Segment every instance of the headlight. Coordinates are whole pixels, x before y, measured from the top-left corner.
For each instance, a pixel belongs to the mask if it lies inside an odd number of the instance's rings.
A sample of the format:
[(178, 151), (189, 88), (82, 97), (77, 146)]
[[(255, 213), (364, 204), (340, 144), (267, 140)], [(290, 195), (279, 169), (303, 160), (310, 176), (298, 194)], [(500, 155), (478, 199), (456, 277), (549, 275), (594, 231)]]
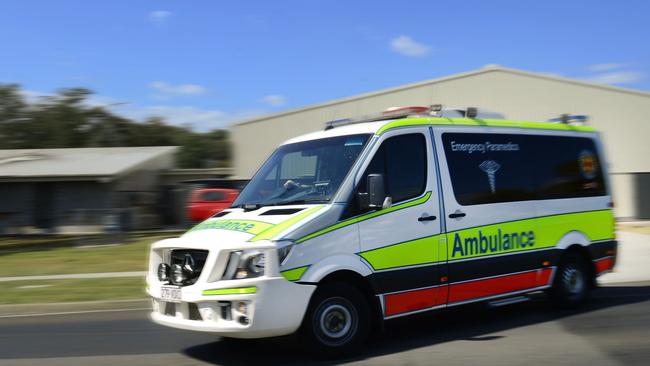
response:
[(172, 283), (180, 285), (186, 280), (186, 277), (182, 266), (178, 264), (174, 264), (171, 268)]
[(264, 253), (258, 250), (246, 250), (244, 251), (236, 251), (231, 253), (227, 267), (223, 277), (224, 280), (253, 278), (264, 275), (265, 263), (265, 257)]
[(164, 263), (160, 263), (157, 270), (158, 276), (159, 281), (164, 282), (168, 282), (169, 280), (170, 272), (170, 268), (168, 264)]

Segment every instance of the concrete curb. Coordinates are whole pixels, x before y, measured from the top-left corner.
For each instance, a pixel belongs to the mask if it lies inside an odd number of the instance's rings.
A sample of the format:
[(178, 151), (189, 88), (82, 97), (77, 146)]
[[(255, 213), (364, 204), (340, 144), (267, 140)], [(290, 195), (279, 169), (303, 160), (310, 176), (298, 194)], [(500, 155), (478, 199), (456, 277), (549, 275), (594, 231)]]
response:
[(54, 303), (20, 304), (0, 305), (0, 317), (23, 316), (43, 314), (55, 314), (81, 312), (110, 311), (115, 310), (142, 309), (151, 309), (151, 301), (148, 299), (130, 299), (128, 300), (100, 301), (72, 302)]

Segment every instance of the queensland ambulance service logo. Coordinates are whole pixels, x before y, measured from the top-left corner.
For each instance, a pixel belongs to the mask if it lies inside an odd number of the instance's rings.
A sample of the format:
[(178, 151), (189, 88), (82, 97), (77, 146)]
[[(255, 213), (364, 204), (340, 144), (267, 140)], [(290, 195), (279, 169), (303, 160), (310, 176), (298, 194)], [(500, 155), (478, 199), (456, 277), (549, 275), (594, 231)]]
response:
[(484, 160), (478, 167), (487, 174), (488, 180), (490, 187), (492, 193), (494, 194), (496, 189), (496, 184), (495, 173), (499, 170), (501, 166), (496, 162), (492, 160)]
[(598, 172), (598, 164), (596, 160), (595, 155), (589, 150), (582, 150), (579, 154), (578, 160), (580, 172), (582, 176), (586, 179), (594, 179)]

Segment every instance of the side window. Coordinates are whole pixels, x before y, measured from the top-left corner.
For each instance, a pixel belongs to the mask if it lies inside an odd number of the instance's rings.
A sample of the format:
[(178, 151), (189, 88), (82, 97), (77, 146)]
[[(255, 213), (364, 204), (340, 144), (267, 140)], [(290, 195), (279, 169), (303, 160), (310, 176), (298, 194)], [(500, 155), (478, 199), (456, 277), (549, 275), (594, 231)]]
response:
[(577, 137), (501, 134), (457, 133), (443, 133), (442, 137), (454, 193), (457, 202), (462, 205), (473, 205), (539, 199), (553, 199), (606, 195), (600, 160), (593, 139)]
[(443, 133), (442, 138), (451, 180), (456, 201), (462, 205), (470, 205), (527, 200), (534, 199), (535, 195), (533, 187), (531, 172), (532, 166), (530, 159), (532, 150), (525, 135), (466, 133)]
[(359, 190), (364, 192), (368, 174), (383, 174), (385, 178), (385, 185), (388, 195), (392, 198), (393, 204), (419, 196), (424, 192), (426, 185), (426, 140), (422, 134), (409, 134), (392, 137), (384, 141), (373, 158), (362, 178)]
[(530, 136), (532, 146), (536, 152), (533, 173), (535, 178), (538, 199), (552, 199), (595, 196), (605, 195), (606, 191), (601, 166), (601, 162), (598, 156), (596, 147), (592, 139), (577, 137), (549, 136)]

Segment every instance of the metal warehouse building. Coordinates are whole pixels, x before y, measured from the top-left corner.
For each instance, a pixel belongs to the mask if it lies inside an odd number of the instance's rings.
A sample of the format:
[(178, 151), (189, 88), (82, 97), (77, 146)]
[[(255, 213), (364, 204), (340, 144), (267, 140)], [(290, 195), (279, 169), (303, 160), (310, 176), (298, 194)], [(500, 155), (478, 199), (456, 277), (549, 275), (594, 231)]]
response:
[(323, 129), (325, 121), (376, 113), (390, 107), (399, 106), (440, 104), (457, 107), (469, 106), (483, 108), (503, 113), (508, 119), (544, 121), (564, 113), (589, 115), (588, 124), (602, 132), (609, 159), (617, 217), (622, 218), (650, 219), (650, 93), (637, 90), (627, 89), (495, 66), (488, 66), (478, 70), (360, 95), (261, 117), (233, 125), (232, 132), (235, 173), (239, 177), (250, 178), (263, 161), (280, 143), (294, 136)]

